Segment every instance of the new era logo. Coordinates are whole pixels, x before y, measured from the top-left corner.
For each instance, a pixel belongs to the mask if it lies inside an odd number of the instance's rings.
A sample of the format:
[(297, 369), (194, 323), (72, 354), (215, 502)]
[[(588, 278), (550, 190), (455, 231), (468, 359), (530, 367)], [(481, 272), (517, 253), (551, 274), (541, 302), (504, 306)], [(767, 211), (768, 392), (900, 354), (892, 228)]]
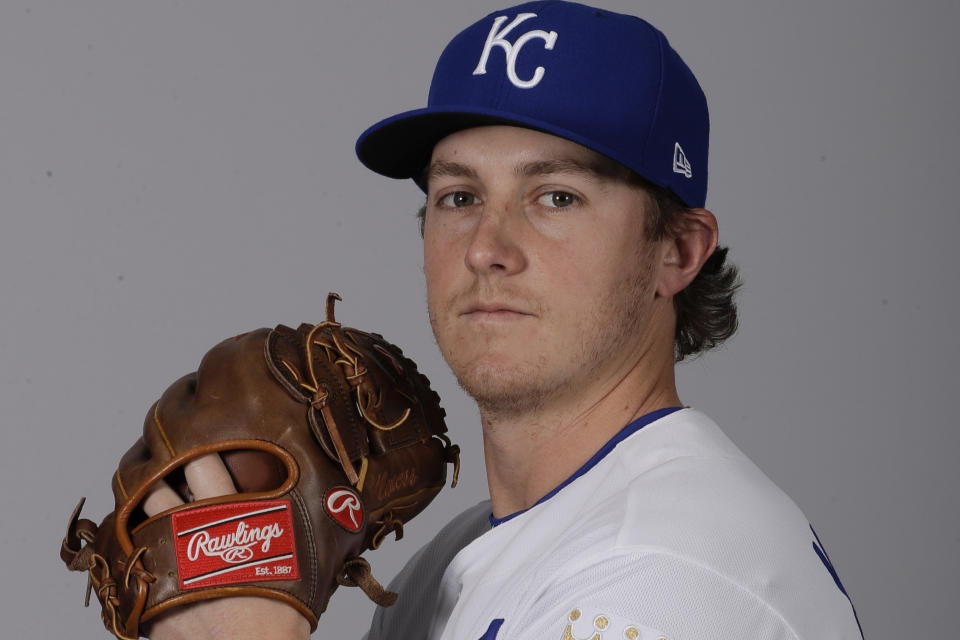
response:
[(681, 146), (676, 141), (673, 158), (673, 172), (679, 174), (683, 175), (687, 178), (692, 178), (692, 167)]

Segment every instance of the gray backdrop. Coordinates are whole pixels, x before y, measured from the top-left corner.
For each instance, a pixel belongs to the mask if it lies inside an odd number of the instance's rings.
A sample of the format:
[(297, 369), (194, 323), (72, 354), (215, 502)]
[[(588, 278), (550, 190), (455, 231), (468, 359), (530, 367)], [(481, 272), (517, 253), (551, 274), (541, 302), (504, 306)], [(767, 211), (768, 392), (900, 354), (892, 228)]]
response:
[[(421, 197), (415, 186), (372, 175), (352, 155), (355, 136), (378, 118), (423, 104), (435, 57), (451, 35), (502, 2), (237, 1), (197, 2), (3, 0), (0, 10), (0, 240), (3, 598), (4, 638), (102, 638), (97, 611), (81, 609), (85, 577), (65, 572), (56, 555), (68, 514), (81, 494), (89, 496), (87, 514), (98, 519), (110, 509), (110, 471), (138, 433), (146, 409), (172, 380), (195, 367), (201, 354), (221, 338), (258, 326), (320, 320), (327, 290), (343, 293), (340, 317), (362, 328), (380, 329), (417, 358), (444, 398), (454, 437), (466, 451), (462, 482), (408, 527), (406, 539), (370, 555), (377, 575), (387, 580), (442, 521), (486, 495), (477, 414), (445, 369), (425, 318), (419, 238), (413, 216)], [(681, 398), (713, 415), (739, 445), (800, 504), (825, 540), (871, 639), (956, 637), (953, 611), (960, 600), (959, 440), (950, 399), (959, 388), (955, 248), (960, 229), (955, 194), (958, 178), (958, 2), (707, 0), (608, 1), (606, 7), (639, 13), (664, 29), (701, 79), (713, 110), (710, 205), (744, 275), (741, 331), (726, 349), (680, 368)], [(373, 608), (361, 594), (341, 589), (321, 623), (326, 638), (359, 637)]]

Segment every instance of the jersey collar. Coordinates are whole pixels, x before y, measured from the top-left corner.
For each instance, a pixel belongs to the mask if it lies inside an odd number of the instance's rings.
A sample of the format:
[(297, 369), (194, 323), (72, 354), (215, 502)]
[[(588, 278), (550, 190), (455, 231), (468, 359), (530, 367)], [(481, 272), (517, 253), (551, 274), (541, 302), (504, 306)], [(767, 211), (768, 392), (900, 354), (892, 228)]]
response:
[(606, 443), (588, 460), (568, 478), (541, 498), (532, 506), (500, 518), (495, 518), (491, 512), (489, 516), (491, 527), (495, 527), (520, 515), (551, 498), (568, 485), (578, 478), (586, 473), (605, 457), (622, 441), (645, 426), (682, 408), (678, 406), (659, 409), (646, 414), (629, 423)]

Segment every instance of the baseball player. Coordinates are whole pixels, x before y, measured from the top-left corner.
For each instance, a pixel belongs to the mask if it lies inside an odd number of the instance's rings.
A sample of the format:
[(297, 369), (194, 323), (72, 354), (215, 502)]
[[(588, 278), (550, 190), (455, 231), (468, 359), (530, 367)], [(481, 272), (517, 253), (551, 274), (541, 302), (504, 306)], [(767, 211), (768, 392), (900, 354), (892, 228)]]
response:
[[(378, 611), (368, 639), (419, 638), (438, 640), (788, 638), (863, 638), (855, 611), (826, 551), (804, 514), (702, 413), (681, 403), (674, 382), (674, 362), (716, 346), (734, 332), (736, 273), (717, 244), (717, 221), (706, 205), (709, 121), (706, 100), (696, 78), (660, 31), (641, 19), (567, 2), (545, 0), (494, 12), (457, 35), (440, 55), (426, 107), (389, 118), (363, 132), (356, 149), (363, 164), (388, 177), (413, 179), (427, 194), (421, 217), (429, 315), (440, 349), (460, 383), (479, 404), (491, 498), (457, 517), (411, 561), (391, 587), (402, 595), (394, 607)], [(209, 619), (245, 620), (265, 615), (234, 598), (182, 611), (156, 627), (154, 638), (203, 637)], [(270, 628), (243, 637), (305, 637), (289, 607), (269, 601)], [(230, 491), (214, 460), (200, 460), (191, 483), (199, 495)]]

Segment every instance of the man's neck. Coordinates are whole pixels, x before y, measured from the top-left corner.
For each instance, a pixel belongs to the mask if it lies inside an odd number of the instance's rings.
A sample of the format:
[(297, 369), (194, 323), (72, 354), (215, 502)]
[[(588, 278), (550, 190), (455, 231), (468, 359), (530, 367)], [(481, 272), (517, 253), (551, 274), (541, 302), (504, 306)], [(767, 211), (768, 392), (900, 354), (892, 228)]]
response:
[(530, 507), (569, 477), (625, 426), (637, 418), (657, 409), (680, 405), (674, 381), (673, 359), (662, 358), (640, 359), (625, 375), (613, 380), (601, 381), (580, 393), (560, 395), (526, 412), (509, 415), (492, 415), (481, 408), (487, 474), (494, 516), (500, 518)]

